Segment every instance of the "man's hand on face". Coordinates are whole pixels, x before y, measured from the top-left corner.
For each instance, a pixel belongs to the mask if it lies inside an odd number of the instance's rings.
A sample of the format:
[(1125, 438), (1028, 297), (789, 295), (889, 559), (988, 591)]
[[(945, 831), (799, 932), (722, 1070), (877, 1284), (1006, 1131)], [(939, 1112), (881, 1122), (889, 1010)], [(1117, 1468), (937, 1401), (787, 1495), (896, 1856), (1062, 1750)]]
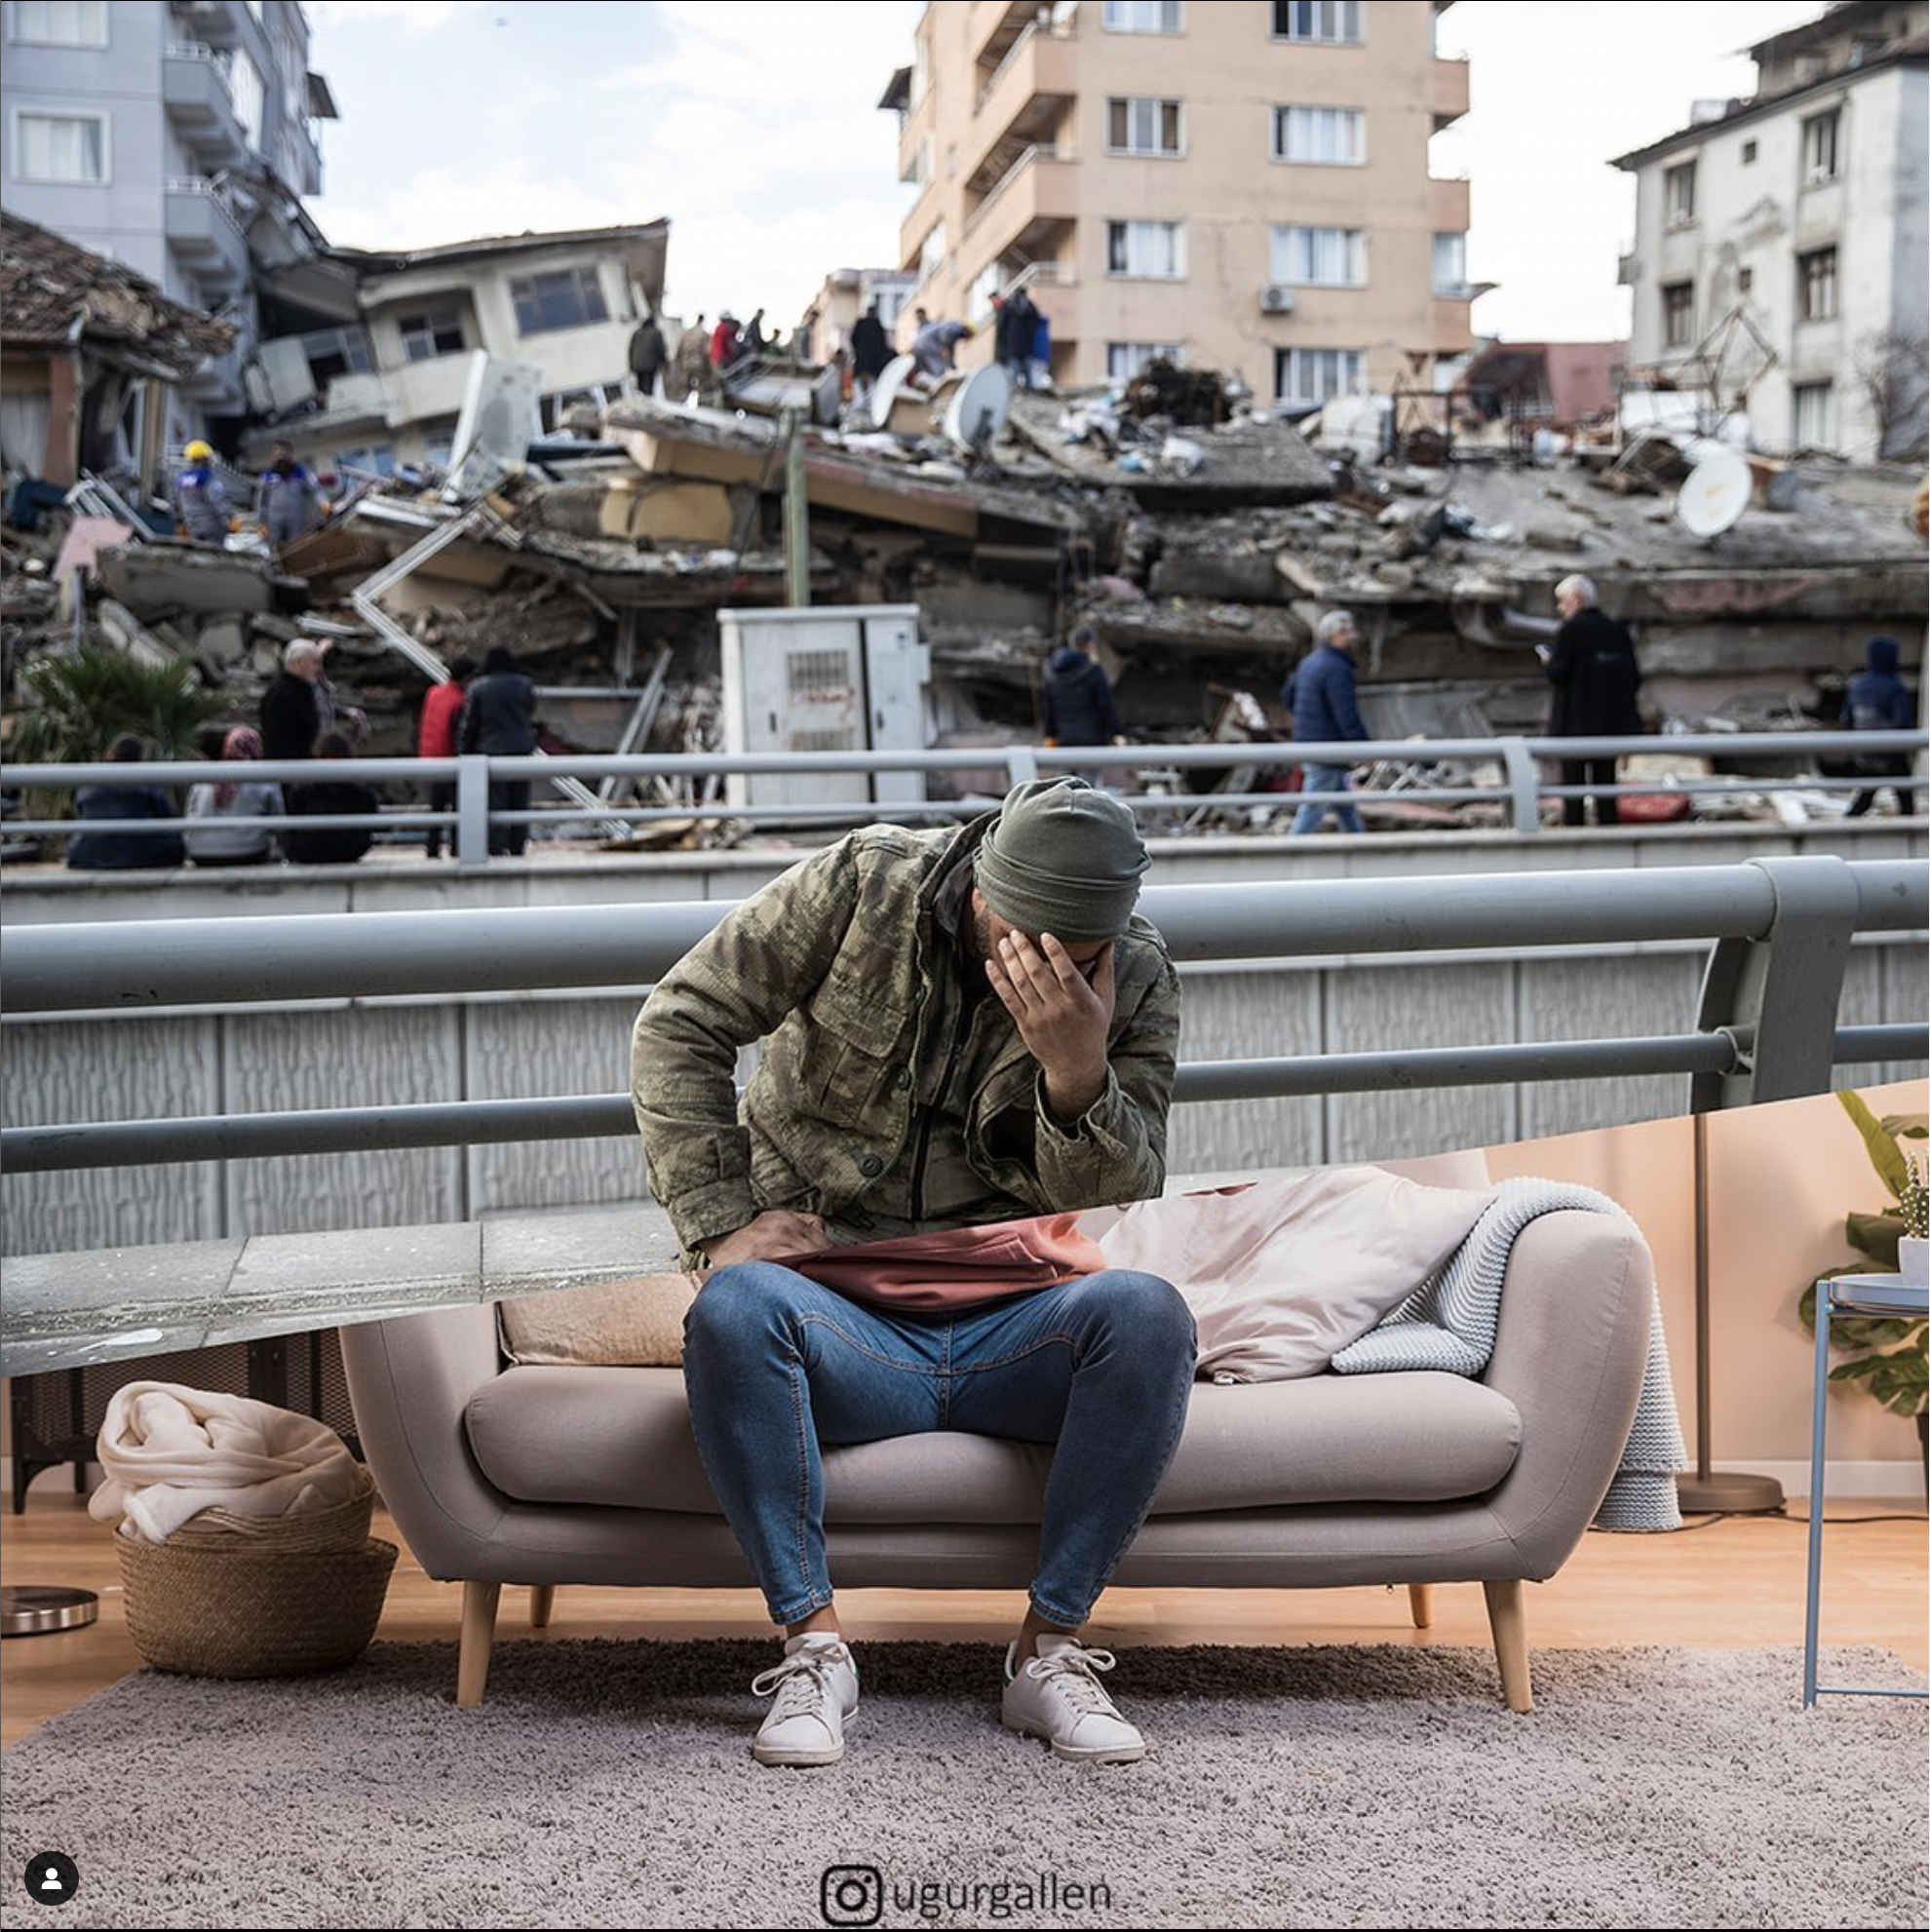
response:
[(1109, 942), (1083, 970), (1055, 936), (1046, 933), (1036, 942), (1021, 931), (1006, 934), (986, 961), (987, 977), (1045, 1076), (1047, 1100), (1056, 1115), (1068, 1121), (1084, 1113), (1105, 1089), (1108, 1033), (1115, 1006), (1114, 947)]
[(753, 1259), (772, 1259), (813, 1253), (829, 1245), (825, 1221), (818, 1216), (788, 1211), (767, 1211), (738, 1231), (702, 1243), (714, 1268)]

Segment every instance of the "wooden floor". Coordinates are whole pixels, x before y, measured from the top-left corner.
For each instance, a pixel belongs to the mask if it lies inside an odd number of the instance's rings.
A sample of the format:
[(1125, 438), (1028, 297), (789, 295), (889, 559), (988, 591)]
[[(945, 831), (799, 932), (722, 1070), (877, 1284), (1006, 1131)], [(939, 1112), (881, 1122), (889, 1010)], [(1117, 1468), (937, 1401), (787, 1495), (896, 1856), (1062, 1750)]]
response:
[[(1792, 1519), (1732, 1519), (1664, 1536), (1589, 1533), (1558, 1577), (1525, 1592), (1530, 1647), (1597, 1647), (1645, 1643), (1719, 1647), (1799, 1646), (1803, 1633), (1806, 1530)], [(84, 1501), (47, 1478), (29, 1494), (24, 1515), (0, 1517), (0, 1566), (8, 1583), (66, 1583), (100, 1593), (100, 1619), (85, 1630), (6, 1640), (0, 1649), (0, 1742), (6, 1746), (141, 1665), (126, 1633), (111, 1534), (86, 1515)], [(1406, 1590), (1246, 1591), (1115, 1589), (1102, 1600), (1087, 1635), (1112, 1646), (1139, 1642), (1491, 1644), (1479, 1586), (1438, 1586), (1432, 1629), (1413, 1629)], [(1925, 1518), (1851, 1524), (1837, 1519), (1897, 1515), (1902, 1504), (1832, 1500), (1825, 1549), (1823, 1633), (1825, 1643), (1872, 1643), (1896, 1653), (1916, 1670), (1930, 1669)], [(526, 1591), (504, 1591), (498, 1643), (595, 1635), (667, 1638), (772, 1635), (755, 1592), (560, 1589), (547, 1632), (528, 1631)], [(842, 1618), (852, 1640), (912, 1638), (1003, 1642), (1016, 1632), (1024, 1605), (1021, 1593), (862, 1590), (840, 1596)], [(460, 1625), (460, 1586), (428, 1580), (405, 1550), (392, 1583), (377, 1639), (454, 1639)], [(373, 1534), (403, 1543), (385, 1512), (377, 1511)]]

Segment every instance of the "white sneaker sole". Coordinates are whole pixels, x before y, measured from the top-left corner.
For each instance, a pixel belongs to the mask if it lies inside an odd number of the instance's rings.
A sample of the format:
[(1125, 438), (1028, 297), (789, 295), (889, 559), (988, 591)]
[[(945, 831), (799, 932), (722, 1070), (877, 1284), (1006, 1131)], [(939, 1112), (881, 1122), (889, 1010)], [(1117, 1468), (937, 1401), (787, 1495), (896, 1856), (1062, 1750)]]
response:
[[(752, 1754), (757, 1763), (774, 1767), (817, 1767), (838, 1762), (844, 1754), (844, 1744), (813, 1750), (768, 1746), (753, 1741)], [(844, 1730), (848, 1731), (855, 1719), (855, 1711), (843, 1719)]]
[(1048, 1744), (1053, 1754), (1067, 1761), (1088, 1762), (1128, 1762), (1141, 1760), (1146, 1755), (1146, 1745), (1076, 1748), (1062, 1745), (1053, 1739), (1049, 1731), (1031, 1721), (1001, 1713), (1001, 1722), (1005, 1727), (1024, 1736), (1040, 1739)]

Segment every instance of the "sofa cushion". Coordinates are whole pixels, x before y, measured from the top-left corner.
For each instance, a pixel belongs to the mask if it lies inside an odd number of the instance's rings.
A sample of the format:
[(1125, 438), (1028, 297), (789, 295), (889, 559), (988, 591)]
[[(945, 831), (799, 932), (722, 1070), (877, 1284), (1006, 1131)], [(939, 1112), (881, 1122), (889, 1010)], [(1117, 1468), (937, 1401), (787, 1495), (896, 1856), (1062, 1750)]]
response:
[[(1430, 1371), (1348, 1377), (1331, 1375), (1233, 1387), (1195, 1382), (1184, 1436), (1152, 1509), (1166, 1515), (1320, 1503), (1428, 1502), (1485, 1492), (1508, 1473), (1520, 1443), (1520, 1416), (1511, 1401), (1479, 1381)], [(720, 1514), (689, 1428), (682, 1376), (677, 1370), (515, 1367), (479, 1388), (465, 1412), (469, 1442), (482, 1473), (500, 1491), (519, 1500)], [(951, 1431), (826, 1449), (827, 1522), (845, 1524), (1037, 1523), (1052, 1448)]]

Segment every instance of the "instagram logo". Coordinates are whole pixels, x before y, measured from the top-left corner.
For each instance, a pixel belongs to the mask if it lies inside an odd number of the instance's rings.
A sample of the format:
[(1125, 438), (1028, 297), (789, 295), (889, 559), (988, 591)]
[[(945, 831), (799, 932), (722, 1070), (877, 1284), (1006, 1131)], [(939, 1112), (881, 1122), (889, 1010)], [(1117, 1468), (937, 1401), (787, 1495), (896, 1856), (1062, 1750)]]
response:
[(836, 1926), (868, 1926), (876, 1924), (881, 1916), (883, 1898), (882, 1875), (877, 1868), (857, 1866), (830, 1867), (822, 1874), (820, 1910), (826, 1924)]

